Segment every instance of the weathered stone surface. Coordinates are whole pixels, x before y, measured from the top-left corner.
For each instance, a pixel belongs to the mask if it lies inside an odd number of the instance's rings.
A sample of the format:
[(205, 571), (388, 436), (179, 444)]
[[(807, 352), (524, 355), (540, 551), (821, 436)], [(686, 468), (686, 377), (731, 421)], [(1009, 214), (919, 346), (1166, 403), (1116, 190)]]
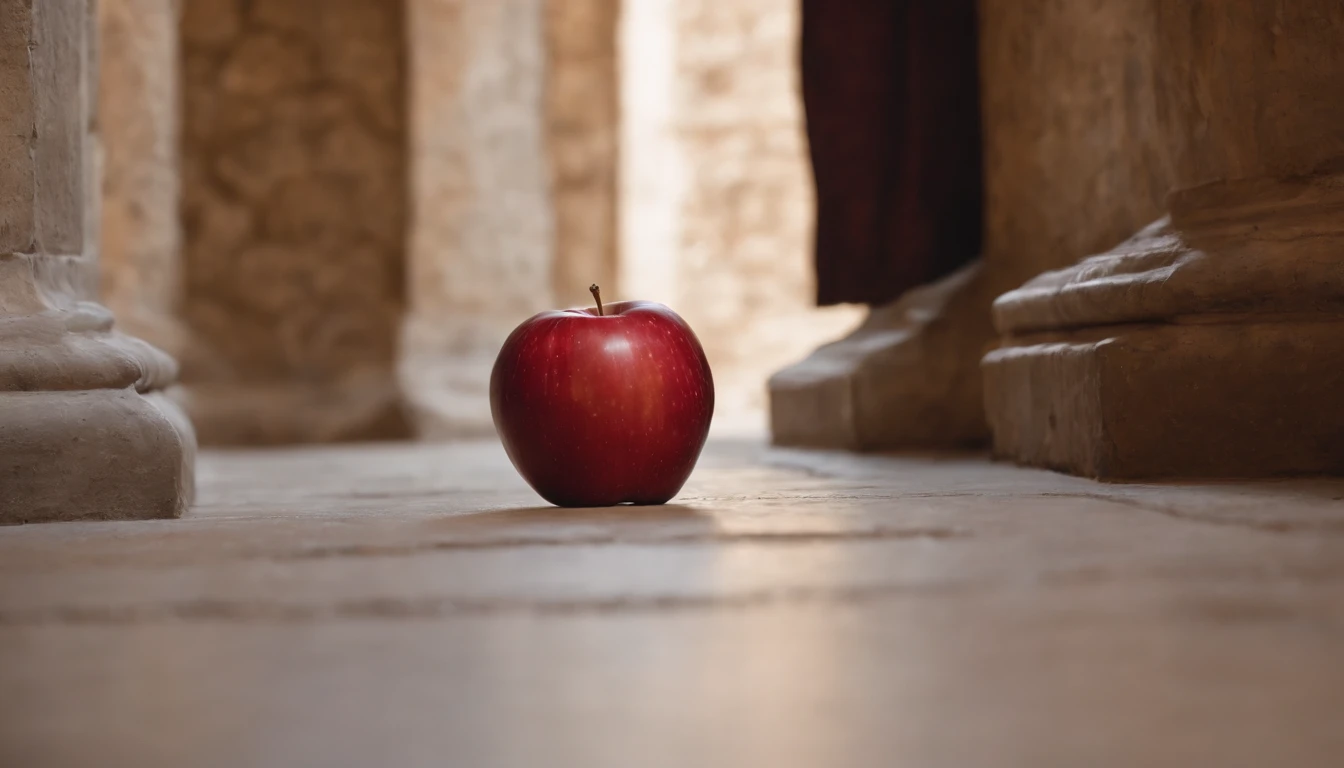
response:
[(555, 231), (546, 153), (544, 17), (542, 0), (508, 0), (501, 2), (457, 2), (453, 0), (412, 0), (408, 1), (411, 170), (411, 230), (408, 263), (409, 309), (402, 333), (401, 382), (414, 412), (417, 430), (427, 438), (491, 433), (487, 379), (497, 351), (515, 326), (530, 315), (554, 306), (551, 287)]
[(1152, 13), (1161, 0), (1065, 2), (986, 0), (980, 4), (982, 103), (985, 142), (986, 216), (985, 262), (1004, 291), (1039, 273), (1072, 264), (1081, 256), (1109, 248), (1160, 216), (1172, 179), (1163, 148), (1153, 81), (1161, 66), (1156, 60)]
[(854, 326), (861, 313), (855, 308), (813, 309), (810, 247), (813, 200), (806, 162), (796, 70), (798, 4), (756, 0), (631, 3), (623, 18), (623, 86), (621, 294), (666, 302), (684, 316), (703, 343), (717, 382), (715, 428), (760, 430), (766, 405), (765, 380), (772, 371)]
[(994, 302), (995, 322), (1002, 332), (1014, 335), (1071, 328), (1186, 319), (1207, 322), (1244, 315), (1288, 317), (1315, 314), (1333, 315), (1344, 310), (1344, 269), (1339, 250), (1344, 240), (1344, 226), (1335, 213), (1344, 207), (1344, 176), (1322, 176), (1276, 181), (1268, 179), (1214, 183), (1173, 193), (1168, 202), (1172, 213), (1106, 253), (1085, 259), (1072, 266), (1042, 274)]
[(397, 330), (405, 304), (406, 149), (402, 95), (405, 22), (400, 4), (369, 0), (315, 3), (304, 0), (267, 0), (253, 3), (208, 2), (183, 4), (183, 209), (185, 229), (186, 319), (193, 341), (182, 357), (186, 402), (205, 442), (226, 443), (385, 438), (408, 435), (395, 370)]
[(33, 84), (14, 93), (16, 100), (28, 97), (34, 104), (25, 112), (33, 117), (25, 148), (30, 155), (33, 199), (25, 205), (32, 210), (32, 248), (14, 250), (53, 254), (83, 254), (88, 245), (96, 255), (96, 246), (85, 241), (86, 209), (89, 202), (87, 172), (93, 159), (85, 149), (90, 139), (91, 106), (87, 92), (89, 6), (82, 0), (64, 3), (31, 3), (31, 24), (20, 27), (31, 31), (26, 57), (18, 56), (19, 67), (29, 66)]
[(1337, 362), (1344, 356), (1344, 336), (1338, 322), (1291, 322), (1137, 326), (1018, 338), (985, 358), (987, 410), (992, 420), (997, 454), (1020, 462), (1108, 480), (1172, 477), (1266, 477), (1280, 475), (1344, 474), (1344, 409), (1339, 403), (1344, 374)]
[(175, 406), (158, 392), (174, 382), (178, 368), (172, 358), (141, 340), (112, 330), (112, 315), (93, 299), (98, 251), (101, 162), (93, 129), (97, 104), (97, 50), (89, 43), (100, 27), (85, 1), (34, 4), (0, 0), (0, 112), (15, 124), (17, 143), (0, 143), (0, 195), (9, 200), (0, 233), (0, 489), (0, 524), (92, 518), (131, 519), (179, 516), (191, 500), (195, 441), (190, 427)]
[(32, 96), (31, 86), (32, 71), (29, 59), (29, 47), (32, 41), (32, 3), (10, 0), (0, 5), (0, 73), (0, 149), (0, 252), (30, 252), (35, 248), (34, 213), (33, 200), (35, 196), (34, 166), (30, 156), (36, 104)]
[(8, 524), (97, 519), (130, 520), (179, 517), (187, 510), (193, 496), (194, 436), (177, 405), (158, 393), (143, 395), (131, 389), (108, 389), (57, 391), (0, 391), (0, 479), (6, 492), (0, 496), (0, 523)]
[(1007, 336), (1001, 348), (985, 356), (986, 408), (994, 428), (996, 453), (1016, 460), (1108, 479), (1163, 476), (1258, 476), (1344, 472), (1344, 406), (1337, 395), (1344, 383), (1341, 311), (1344, 307), (1344, 273), (1339, 256), (1344, 238), (1337, 212), (1344, 204), (1344, 182), (1335, 176), (1280, 182), (1261, 180), (1212, 184), (1175, 193), (1170, 200), (1171, 216), (1108, 252), (1036, 278), (995, 301), (996, 326)]
[(1339, 172), (1344, 164), (1344, 102), (1335, 97), (1344, 67), (1344, 49), (1338, 44), (1344, 25), (1344, 7), (1332, 0), (1308, 0), (1274, 5), (1253, 0), (1206, 0), (1177, 4), (1153, 1), (1154, 74), (1163, 160), (1172, 170), (1174, 188), (1184, 189), (1219, 180), (1293, 177), (1322, 172)]
[[(15, 765), (235, 766), (239, 765), (776, 766), (1333, 766), (1344, 744), (1338, 721), (1344, 695), (1338, 636), (1344, 611), (1344, 483), (1337, 481), (1102, 486), (1080, 479), (960, 457), (921, 459), (787, 451), (711, 441), (681, 497), (666, 507), (560, 510), (539, 504), (493, 440), (436, 446), (393, 445), (205, 453), (200, 504), (181, 520), (0, 528), (0, 652), (0, 755)], [(145, 738), (146, 723), (173, 724)]]
[(1344, 408), (1338, 403), (1340, 310), (1344, 305), (1344, 235), (1336, 214), (1344, 202), (1344, 182), (1334, 174), (1344, 156), (1344, 111), (1327, 93), (1344, 72), (1344, 56), (1331, 41), (1344, 31), (1344, 11), (1332, 2), (1309, 2), (1278, 9), (1241, 1), (1230, 3), (1156, 4), (1143, 10), (1159, 44), (1145, 78), (1135, 78), (1153, 97), (1126, 104), (1124, 115), (1144, 124), (1154, 105), (1160, 143), (1144, 161), (1179, 186), (1168, 199), (1169, 215), (1115, 248), (1064, 269), (1045, 273), (995, 301), (995, 323), (1005, 339), (985, 360), (987, 405), (998, 455), (1105, 478), (1160, 476), (1344, 473)]
[(820, 347), (804, 360), (775, 373), (769, 380), (772, 438), (776, 444), (865, 450), (975, 447), (990, 437), (983, 416), (979, 359), (992, 328), (985, 307), (993, 294), (986, 281), (982, 263), (976, 263), (934, 284), (910, 292), (892, 304), (874, 309), (856, 331), (843, 339)]

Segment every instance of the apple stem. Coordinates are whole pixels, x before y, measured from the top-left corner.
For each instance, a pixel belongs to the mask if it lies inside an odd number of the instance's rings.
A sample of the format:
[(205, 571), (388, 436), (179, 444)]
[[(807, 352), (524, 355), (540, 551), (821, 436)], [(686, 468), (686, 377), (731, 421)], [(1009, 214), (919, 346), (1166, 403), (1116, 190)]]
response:
[(599, 317), (600, 316), (604, 316), (604, 310), (600, 294), (600, 288), (596, 283), (590, 285), (589, 290), (592, 294), (596, 302)]

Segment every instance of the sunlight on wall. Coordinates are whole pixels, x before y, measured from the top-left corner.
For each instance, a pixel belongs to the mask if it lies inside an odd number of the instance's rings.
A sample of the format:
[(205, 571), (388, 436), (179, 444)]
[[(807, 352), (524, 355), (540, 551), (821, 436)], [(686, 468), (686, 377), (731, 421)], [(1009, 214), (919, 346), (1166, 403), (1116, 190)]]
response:
[(621, 79), (620, 279), (621, 295), (663, 301), (681, 313), (696, 331), (714, 368), (718, 398), (715, 420), (716, 432), (763, 432), (765, 428), (765, 379), (774, 371), (854, 327), (863, 313), (858, 307), (814, 308), (811, 250), (813, 203), (796, 69), (798, 4), (773, 0), (626, 0), (619, 32)]

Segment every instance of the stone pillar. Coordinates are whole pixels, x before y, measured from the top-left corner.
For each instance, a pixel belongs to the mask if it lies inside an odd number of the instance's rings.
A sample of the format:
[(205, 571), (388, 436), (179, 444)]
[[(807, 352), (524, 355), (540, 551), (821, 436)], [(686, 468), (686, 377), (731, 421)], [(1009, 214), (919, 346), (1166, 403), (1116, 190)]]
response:
[(86, 0), (0, 0), (0, 359), (0, 522), (175, 517), (191, 502), (195, 441), (187, 420), (160, 392), (174, 381), (177, 367), (170, 357), (146, 343), (112, 329), (112, 314), (96, 301), (98, 166), (94, 127), (96, 96), (95, 18)]
[(186, 297), (183, 314), (192, 339), (182, 353), (188, 407), (204, 442), (253, 444), (404, 437), (410, 433), (395, 372), (398, 328), (405, 307), (406, 151), (404, 55), (406, 30), (403, 3), (384, 0), (190, 0), (182, 4), (183, 206)]
[(408, 265), (409, 307), (402, 334), (401, 380), (421, 435), (431, 438), (493, 433), (488, 400), (489, 374), (499, 348), (514, 326), (532, 314), (555, 306), (552, 288), (555, 220), (550, 193), (550, 172), (546, 150), (545, 48), (546, 20), (544, 0), (408, 0), (410, 135), (410, 247)]
[[(1096, 115), (1061, 108), (1093, 148), (1142, 169), (1126, 196), (1096, 195), (1107, 207), (1065, 202), (1039, 209), (1039, 222), (1101, 220), (1117, 224), (1141, 214), (1157, 219), (1121, 244), (1063, 269), (1045, 272), (994, 302), (994, 319), (1003, 341), (984, 360), (986, 407), (998, 456), (1106, 479), (1172, 476), (1249, 476), (1344, 472), (1344, 324), (1344, 230), (1338, 215), (1344, 200), (1344, 102), (1336, 97), (1344, 77), (1344, 9), (1331, 0), (1274, 4), (1245, 0), (1103, 4), (1136, 20), (1120, 100)], [(1003, 51), (1028, 50), (1049, 32), (1026, 22), (997, 42)], [(1059, 245), (1048, 225), (1038, 238), (1030, 221), (1019, 220), (1023, 245), (1039, 252)], [(1145, 208), (1169, 189), (1164, 216)], [(1104, 177), (1078, 181), (1094, 191), (1107, 188)], [(1079, 69), (1079, 62), (1054, 61), (1051, 70)], [(1003, 1), (1006, 16), (1016, 15), (1017, 4)], [(1106, 66), (1087, 56), (1080, 66)], [(1114, 142), (1116, 134), (1147, 139)]]
[(760, 430), (767, 401), (764, 382), (770, 372), (853, 325), (858, 318), (854, 308), (814, 309), (810, 249), (813, 201), (806, 157), (796, 61), (799, 30), (798, 3), (773, 0), (626, 0), (621, 23), (622, 134), (621, 153), (620, 293), (612, 298), (641, 298), (666, 302), (684, 316), (700, 338), (713, 368), (716, 386), (715, 430)]

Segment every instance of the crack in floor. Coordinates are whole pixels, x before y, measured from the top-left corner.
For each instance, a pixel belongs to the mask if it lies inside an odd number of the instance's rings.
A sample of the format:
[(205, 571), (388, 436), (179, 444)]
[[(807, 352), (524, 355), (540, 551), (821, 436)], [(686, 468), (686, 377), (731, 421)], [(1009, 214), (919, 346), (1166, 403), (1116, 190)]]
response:
[(290, 603), (202, 599), (158, 604), (115, 606), (47, 606), (24, 609), (0, 609), (0, 628), (64, 625), (98, 625), (115, 626), (176, 621), (221, 621), (225, 622), (306, 623), (341, 620), (422, 620), (523, 615), (542, 617), (655, 614), (730, 610), (737, 611), (780, 606), (844, 606), (864, 605), (911, 595), (944, 595), (978, 588), (970, 584), (890, 584), (829, 588), (802, 587), (727, 595), (658, 595), (576, 599), (436, 597), (415, 599), (383, 597), (325, 603)]
[[(1344, 518), (1338, 519), (1308, 521), (1287, 519), (1273, 520), (1234, 519), (1186, 512), (1172, 506), (1160, 505), (1128, 497), (1072, 492), (1042, 492), (1033, 495), (1050, 498), (1079, 498), (1114, 502), (1121, 505), (1185, 522), (1235, 528), (1273, 534), (1312, 533), (1344, 533)], [(1340, 511), (1344, 515), (1344, 505)]]
[[(379, 597), (332, 601), (292, 602), (218, 599), (207, 598), (122, 606), (60, 605), (0, 609), (0, 629), (67, 625), (122, 626), (168, 622), (205, 622), (295, 624), (350, 620), (406, 621), (519, 616), (558, 618), (581, 616), (629, 616), (732, 611), (737, 612), (780, 607), (841, 608), (868, 606), (905, 598), (936, 598), (1075, 588), (1094, 589), (1120, 584), (1130, 587), (1146, 582), (1217, 585), (1224, 593), (1210, 596), (1195, 592), (1186, 593), (1189, 600), (1212, 602), (1239, 616), (1295, 619), (1306, 617), (1338, 623), (1338, 615), (1294, 602), (1297, 589), (1275, 595), (1239, 593), (1230, 598), (1225, 590), (1241, 582), (1258, 588), (1301, 586), (1301, 579), (1266, 580), (1263, 573), (1220, 573), (1173, 575), (1110, 572), (1103, 569), (1075, 569), (1043, 572), (1026, 579), (984, 579), (827, 586), (800, 586), (746, 591), (732, 594), (661, 594), (551, 599), (520, 596), (475, 597), (459, 595), (413, 598)], [(1344, 574), (1321, 574), (1308, 581), (1314, 587), (1335, 588), (1344, 583)]]
[(678, 546), (702, 544), (733, 545), (750, 544), (795, 545), (912, 540), (917, 539), (940, 540), (967, 538), (971, 535), (968, 531), (951, 528), (871, 528), (845, 531), (789, 531), (769, 532), (660, 534), (647, 536), (627, 536), (612, 534), (564, 537), (548, 536), (441, 540), (406, 544), (378, 545), (357, 544), (314, 547), (294, 552), (282, 553), (256, 553), (256, 557), (278, 560), (318, 559), (328, 557), (363, 557), (406, 556), (428, 552), (486, 550), (537, 547), (581, 546)]

